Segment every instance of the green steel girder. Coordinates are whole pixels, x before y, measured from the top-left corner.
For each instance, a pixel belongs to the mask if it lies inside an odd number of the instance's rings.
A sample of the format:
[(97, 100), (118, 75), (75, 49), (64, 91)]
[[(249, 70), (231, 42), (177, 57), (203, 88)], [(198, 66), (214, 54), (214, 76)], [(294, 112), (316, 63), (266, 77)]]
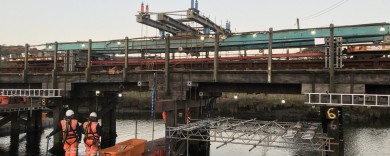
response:
[[(378, 41), (383, 41), (385, 36), (390, 34), (390, 23), (376, 23), (374, 24), (369, 24), (335, 27), (335, 37), (343, 37), (343, 43), (358, 43)], [(314, 38), (325, 38), (329, 37), (330, 32), (328, 27), (318, 28), (273, 31), (273, 48), (282, 48), (297, 47), (314, 46)], [(227, 37), (222, 41), (220, 43), (220, 51), (226, 51), (260, 49), (266, 49), (268, 46), (268, 32), (251, 32), (253, 33), (239, 34), (235, 34)], [(180, 46), (185, 50), (212, 51), (214, 50), (214, 38), (205, 37), (203, 41), (199, 38), (193, 39), (171, 39), (171, 52), (177, 52)], [(129, 40), (129, 53), (139, 53), (142, 51), (146, 51), (149, 53), (160, 53), (165, 51), (165, 41), (162, 39), (151, 39), (147, 40)], [(120, 40), (100, 41), (91, 43), (94, 53), (124, 53), (124, 39)], [(58, 43), (58, 50), (62, 51), (69, 50), (87, 50), (88, 45), (88, 41), (83, 42), (78, 42)], [(46, 44), (47, 50), (55, 44), (53, 43)]]

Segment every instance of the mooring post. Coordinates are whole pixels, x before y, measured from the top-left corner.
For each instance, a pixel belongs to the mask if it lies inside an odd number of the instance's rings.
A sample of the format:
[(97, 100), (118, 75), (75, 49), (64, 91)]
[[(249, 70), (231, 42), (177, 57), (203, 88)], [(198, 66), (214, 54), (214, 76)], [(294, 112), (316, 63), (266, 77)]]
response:
[(215, 44), (214, 59), (214, 67), (213, 76), (214, 82), (218, 82), (218, 67), (219, 51), (219, 32), (216, 32), (215, 37)]
[(269, 54), (268, 52), (268, 68), (267, 72), (268, 70), (267, 82), (270, 83), (272, 82), (272, 50), (273, 34), (273, 28), (269, 28), (269, 35), (268, 50)]
[(129, 39), (127, 36), (125, 39), (125, 48), (124, 46), (125, 52), (125, 64), (123, 70), (123, 81), (125, 82), (127, 81), (127, 77), (128, 63), (128, 58), (129, 48), (128, 41), (129, 43)]
[(29, 48), (29, 44), (25, 44), (25, 50), (24, 65), (24, 69), (22, 74), (22, 78), (24, 83), (27, 83), (27, 79), (28, 67), (28, 62)]
[(171, 35), (167, 34), (165, 40), (165, 81), (164, 85), (165, 84), (164, 88), (165, 90), (165, 94), (168, 95), (169, 95), (169, 88), (170, 86), (169, 82), (170, 78), (169, 80), (170, 73), (168, 72), (170, 72), (169, 68), (170, 54), (170, 36)]
[(89, 39), (88, 44), (88, 53), (87, 58), (88, 56), (87, 61), (87, 67), (85, 71), (85, 74), (86, 82), (90, 82), (91, 78), (90, 71), (91, 73), (91, 61), (92, 45), (92, 41), (93, 40)]
[(102, 96), (104, 96), (104, 99), (101, 99), (102, 102), (99, 101), (105, 109), (100, 110), (99, 113), (100, 117), (101, 115), (103, 129), (103, 133), (101, 141), (101, 148), (104, 148), (114, 146), (116, 142), (116, 136), (117, 138), (116, 129), (116, 106), (118, 102), (118, 97), (117, 93), (108, 92), (104, 92)]

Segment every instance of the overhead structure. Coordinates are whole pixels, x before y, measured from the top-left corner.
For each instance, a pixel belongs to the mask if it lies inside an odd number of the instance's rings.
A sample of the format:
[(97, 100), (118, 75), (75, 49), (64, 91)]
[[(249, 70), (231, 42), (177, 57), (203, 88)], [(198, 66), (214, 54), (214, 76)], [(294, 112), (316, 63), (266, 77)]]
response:
[(163, 23), (150, 19), (150, 15), (146, 14), (138, 14), (140, 15), (136, 15), (137, 19), (137, 22), (153, 27), (160, 30), (172, 33), (174, 35), (176, 35), (179, 31), (176, 29)]
[(203, 16), (199, 15), (199, 11), (194, 9), (189, 9), (187, 12), (187, 18), (196, 22), (204, 26), (205, 28), (209, 28), (215, 32), (219, 32), (218, 33), (223, 35), (226, 36), (229, 34), (229, 31), (218, 25), (213, 22), (209, 19)]
[(250, 151), (258, 146), (284, 148), (297, 149), (312, 151), (326, 151), (333, 152), (327, 145), (331, 144), (331, 139), (326, 134), (322, 133), (321, 125), (318, 123), (309, 123), (303, 122), (293, 123), (269, 121), (258, 121), (254, 119), (248, 120), (242, 120), (230, 118), (217, 118), (213, 119), (203, 120), (193, 123), (177, 127), (168, 127), (167, 130), (168, 134), (167, 138), (175, 140), (192, 140), (201, 141), (222, 143), (218, 148), (228, 144), (240, 144), (253, 146), (249, 149)]
[[(368, 24), (354, 25), (334, 27), (335, 37), (342, 37), (342, 44), (347, 44), (373, 42), (379, 42), (383, 41), (390, 36), (390, 23), (374, 23), (372, 24)], [(273, 31), (273, 38), (272, 45), (273, 49), (315, 46), (314, 38), (329, 38), (330, 32), (328, 27), (319, 27), (321, 28), (316, 28), (284, 30)], [(245, 33), (239, 33), (228, 36), (225, 40), (220, 40), (219, 51), (250, 50), (268, 49), (268, 32), (247, 32)], [(174, 52), (181, 48), (201, 49), (203, 51), (214, 51), (215, 39), (207, 36), (202, 39), (200, 38), (185, 38), (183, 39), (171, 37), (170, 52)], [(143, 49), (148, 49), (148, 53), (165, 53), (165, 40), (154, 38), (150, 39), (129, 39), (128, 45), (129, 47), (129, 53), (141, 53)], [(92, 42), (92, 46), (94, 53), (111, 53), (124, 54), (124, 44), (118, 45), (118, 42), (124, 43), (126, 39), (122, 39), (118, 40), (115, 40)], [(58, 51), (73, 50), (86, 50), (85, 45), (89, 42), (85, 41), (86, 42), (74, 42), (58, 43)], [(50, 47), (54, 46), (54, 42), (45, 44), (47, 51), (51, 51)], [(178, 33), (178, 30), (170, 27), (165, 27), (170, 31)], [(142, 19), (142, 21), (147, 21), (150, 19), (144, 19), (143, 15), (139, 15)], [(157, 25), (162, 22), (155, 21)]]
[(183, 31), (185, 36), (186, 35), (185, 32), (189, 32), (192, 34), (190, 35), (195, 35), (199, 34), (199, 31), (198, 31), (194, 28), (188, 25), (186, 25), (182, 23), (177, 20), (174, 19), (163, 13), (159, 13), (157, 16), (157, 20), (162, 23), (166, 24), (175, 28), (181, 31), (182, 33)]

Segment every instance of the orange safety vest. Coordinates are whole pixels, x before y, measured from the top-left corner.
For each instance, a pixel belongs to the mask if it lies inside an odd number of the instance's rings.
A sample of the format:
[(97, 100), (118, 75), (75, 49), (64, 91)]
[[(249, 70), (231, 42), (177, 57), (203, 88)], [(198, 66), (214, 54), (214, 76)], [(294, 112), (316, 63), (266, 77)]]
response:
[(97, 132), (97, 127), (99, 123), (97, 122), (93, 122), (87, 121), (89, 122), (84, 122), (83, 127), (85, 135), (86, 138), (88, 139), (95, 140), (99, 140), (99, 136), (100, 137), (98, 133)]
[[(77, 141), (78, 137), (77, 131), (76, 129), (78, 122), (77, 120), (73, 119), (69, 120), (71, 119), (64, 119), (66, 120), (61, 120), (61, 124), (63, 135), (63, 142), (66, 142), (68, 144), (72, 144)], [(67, 142), (68, 139), (72, 139), (75, 138), (77, 139), (72, 143)]]

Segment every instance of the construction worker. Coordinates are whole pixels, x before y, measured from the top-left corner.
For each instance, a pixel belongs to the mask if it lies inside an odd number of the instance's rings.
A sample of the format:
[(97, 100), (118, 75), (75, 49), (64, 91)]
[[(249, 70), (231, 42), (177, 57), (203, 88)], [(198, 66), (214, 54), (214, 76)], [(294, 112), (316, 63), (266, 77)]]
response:
[(97, 114), (94, 112), (92, 112), (89, 117), (89, 120), (83, 124), (84, 135), (84, 139), (86, 150), (86, 156), (96, 156), (99, 149), (99, 139), (103, 132), (102, 128), (97, 121)]
[(66, 116), (62, 121), (61, 119), (60, 124), (45, 138), (48, 138), (53, 135), (61, 131), (62, 131), (63, 137), (62, 143), (65, 145), (63, 147), (65, 151), (65, 156), (77, 156), (78, 145), (81, 139), (82, 131), (83, 131), (81, 127), (76, 119), (74, 119), (74, 112), (71, 110), (67, 110), (66, 112)]

